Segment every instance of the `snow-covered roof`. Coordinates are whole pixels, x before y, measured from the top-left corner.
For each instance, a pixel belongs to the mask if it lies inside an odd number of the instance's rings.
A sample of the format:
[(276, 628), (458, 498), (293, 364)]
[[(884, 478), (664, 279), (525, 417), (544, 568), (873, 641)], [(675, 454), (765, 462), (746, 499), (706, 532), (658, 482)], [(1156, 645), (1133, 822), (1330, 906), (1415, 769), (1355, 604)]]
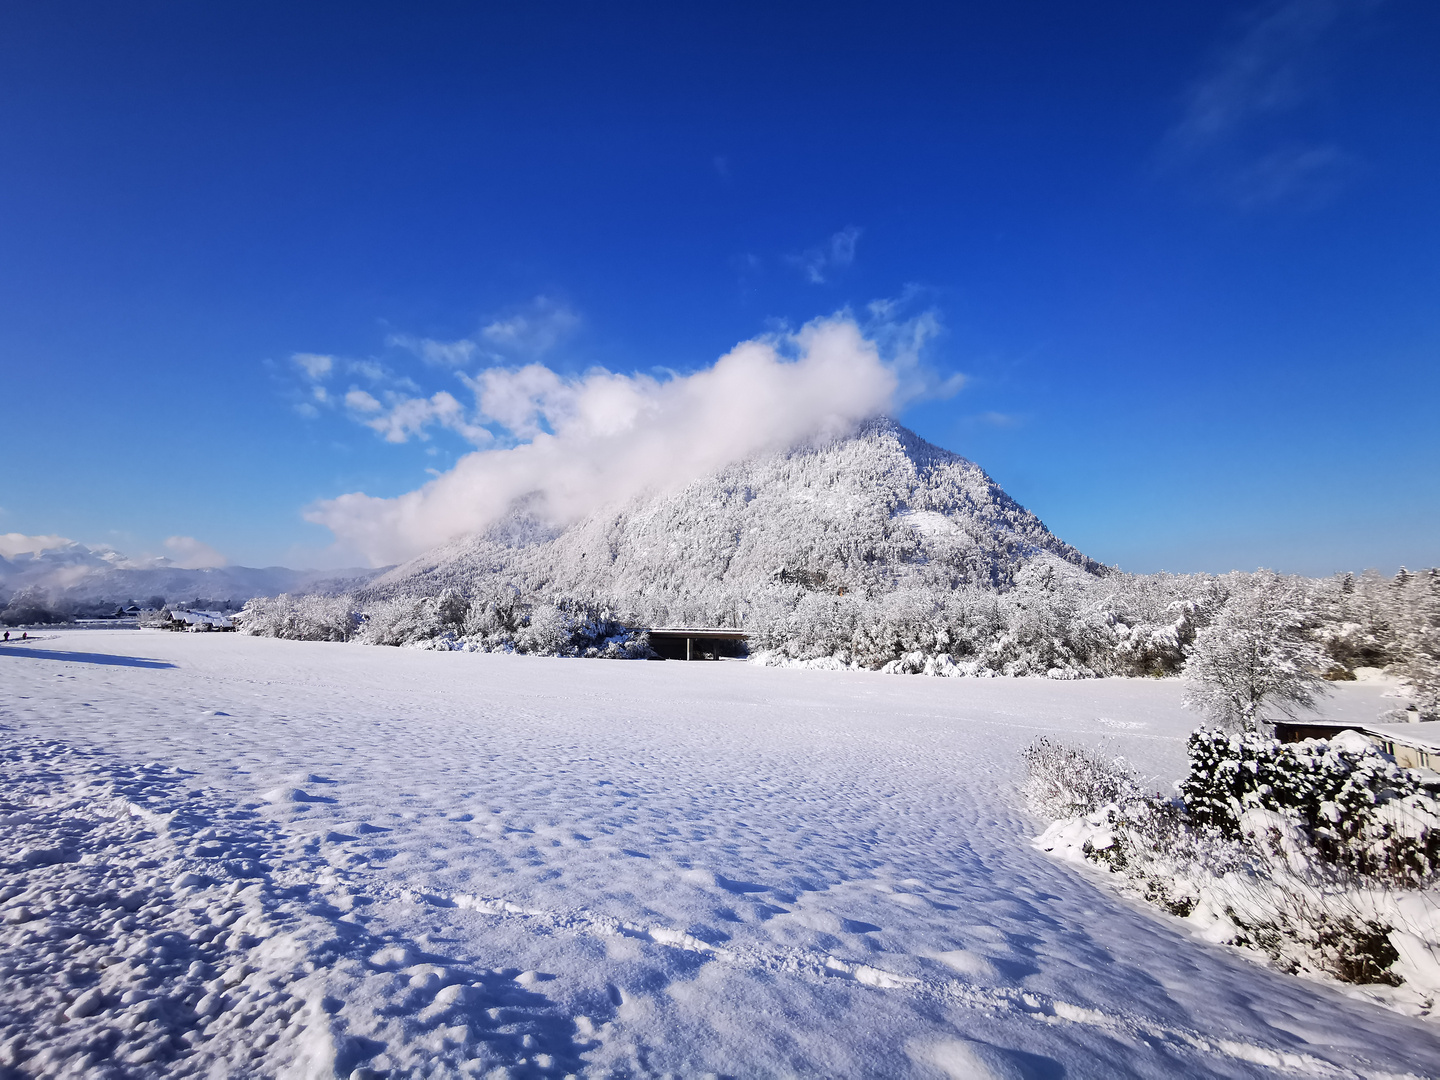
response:
[[(1306, 731), (1329, 731), (1337, 733), (1344, 731), (1358, 731), (1368, 736), (1386, 741), (1408, 745), (1431, 752), (1440, 753), (1440, 730), (1415, 730), (1421, 725), (1405, 723), (1388, 724), (1372, 723), (1356, 723), (1328, 720), (1276, 721), (1277, 733), (1288, 732), (1306, 737)], [(1425, 725), (1434, 729), (1440, 729), (1440, 724)]]
[(730, 627), (656, 627), (652, 628), (634, 628), (638, 631), (658, 636), (747, 639), (750, 634), (746, 631)]
[(189, 609), (171, 608), (171, 615), (172, 619), (185, 622), (191, 625), (206, 624), (230, 629), (234, 624), (232, 619), (221, 612)]

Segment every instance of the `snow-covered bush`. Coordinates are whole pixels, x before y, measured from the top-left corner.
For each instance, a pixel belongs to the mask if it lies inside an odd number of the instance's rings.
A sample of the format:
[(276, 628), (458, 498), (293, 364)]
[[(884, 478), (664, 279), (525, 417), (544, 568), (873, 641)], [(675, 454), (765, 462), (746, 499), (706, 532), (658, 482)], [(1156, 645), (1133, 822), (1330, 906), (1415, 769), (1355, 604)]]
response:
[(1021, 753), (1028, 773), (1023, 793), (1031, 807), (1046, 817), (1054, 819), (1088, 815), (1111, 805), (1129, 803), (1143, 796), (1143, 791), (1135, 772), (1124, 759), (1104, 757), (1082, 749), (1061, 744), (1042, 736)]
[(583, 603), (538, 604), (530, 610), (524, 624), (515, 634), (516, 651), (542, 655), (577, 656), (610, 659), (643, 659), (655, 656), (646, 633), (633, 633), (603, 610)]
[(1029, 771), (1025, 790), (1033, 809), (1053, 820), (1036, 844), (1059, 855), (1108, 867), (1144, 898), (1192, 922), (1206, 939), (1259, 949), (1285, 971), (1322, 973), (1348, 982), (1406, 984), (1425, 995), (1440, 993), (1440, 804), (1409, 771), (1398, 768), (1361, 737), (1283, 745), (1254, 734), (1200, 730), (1190, 739), (1191, 769), (1176, 799), (1143, 792), (1127, 766), (1041, 739), (1024, 754)]
[(1440, 720), (1440, 627), (1431, 627), (1421, 634), (1417, 634), (1409, 655), (1400, 667), (1401, 672), (1409, 681), (1415, 703), (1422, 719), (1427, 720)]
[(1440, 878), (1440, 804), (1413, 771), (1399, 767), (1358, 732), (1347, 732), (1327, 741), (1308, 740), (1287, 744), (1255, 734), (1199, 729), (1189, 739), (1190, 772), (1179, 788), (1190, 821), (1230, 838), (1239, 837), (1253, 810), (1281, 815), (1301, 832), (1319, 857), (1358, 876), (1407, 885), (1424, 885)]
[(569, 649), (571, 654), (593, 658), (616, 659), (651, 659), (658, 655), (651, 646), (648, 633), (633, 632), (607, 612), (592, 605), (571, 605), (564, 611), (569, 631)]
[(171, 629), (174, 622), (170, 609), (162, 604), (159, 608), (142, 609), (137, 618), (137, 624), (140, 628), (151, 629)]
[(1440, 719), (1440, 567), (1413, 573), (1403, 568), (1391, 579), (1372, 571), (1357, 575), (1346, 574), (1308, 584), (1322, 618), (1315, 634), (1334, 663), (1329, 677), (1345, 677), (1358, 666), (1388, 668), (1405, 678), (1423, 719)]
[(457, 626), (446, 618), (449, 606), (443, 597), (410, 598), (398, 597), (366, 604), (363, 614), (363, 622), (357, 639), (371, 645), (402, 646), (422, 645), (433, 648), (444, 648), (456, 635)]
[(602, 608), (563, 599), (555, 603), (525, 603), (513, 589), (492, 586), (472, 596), (453, 588), (425, 597), (390, 596), (359, 602), (353, 597), (283, 596), (251, 600), (237, 618), (241, 629), (247, 634), (304, 640), (357, 641), (366, 644), (448, 650), (522, 652), (535, 654), (630, 659), (654, 657), (647, 635), (630, 631)]
[(1187, 647), (1216, 602), (1214, 580), (1163, 575), (1141, 579), (1115, 575), (1102, 582), (1058, 560), (1044, 558), (1021, 569), (1005, 592), (964, 584), (941, 590), (910, 585), (870, 594), (808, 591), (792, 598), (774, 590), (751, 605), (748, 622), (754, 651), (775, 660), (837, 660), (840, 664), (900, 673), (1075, 677), (1173, 674), (1183, 666)]
[[(348, 641), (355, 635), (358, 624), (353, 598), (345, 596), (304, 595), (300, 596), (282, 595), (271, 598), (262, 597), (249, 600), (235, 618), (237, 629), (244, 634), (299, 640), (328, 641)], [(168, 610), (164, 618), (169, 619)]]

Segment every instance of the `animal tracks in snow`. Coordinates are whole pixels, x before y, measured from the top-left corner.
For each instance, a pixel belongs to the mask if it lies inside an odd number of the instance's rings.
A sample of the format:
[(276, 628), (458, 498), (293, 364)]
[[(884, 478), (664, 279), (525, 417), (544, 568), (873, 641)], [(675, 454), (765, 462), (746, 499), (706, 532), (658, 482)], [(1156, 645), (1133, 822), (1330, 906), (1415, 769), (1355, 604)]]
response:
[[(440, 899), (413, 895), (406, 898), (415, 903), (439, 903), (502, 918), (518, 918), (528, 921), (531, 932), (624, 937), (697, 954), (736, 967), (802, 978), (848, 978), (866, 987), (927, 997), (962, 1008), (992, 1012), (1019, 1012), (1052, 1024), (1072, 1024), (1099, 1029), (1124, 1042), (1155, 1041), (1188, 1051), (1225, 1056), (1292, 1075), (1327, 1078), (1392, 1077), (1398, 1080), (1413, 1074), (1360, 1073), (1307, 1054), (1271, 1049), (1236, 1040), (1213, 1039), (1191, 1029), (1163, 1025), (1132, 1016), (1114, 1015), (1035, 993), (986, 985), (978, 980), (999, 975), (993, 964), (978, 954), (952, 951), (934, 957), (968, 978), (961, 980), (937, 980), (901, 975), (866, 964), (801, 950), (772, 951), (724, 948), (671, 928), (641, 926), (579, 912), (559, 913), (528, 909), (501, 899), (464, 894)], [(611, 985), (611, 1001), (617, 1006), (623, 1003), (623, 992)], [(981, 1059), (961, 1056), (969, 1068)], [(986, 1076), (984, 1070), (953, 1075)]]
[[(204, 1075), (217, 1069), (257, 1074), (411, 1070), (482, 1075), (506, 1068), (558, 1076), (584, 1067), (585, 1053), (603, 1042), (614, 1022), (563, 1014), (542, 993), (552, 976), (533, 970), (475, 968), (414, 944), (378, 940), (345, 913), (384, 899), (522, 921), (528, 933), (620, 938), (687, 953), (753, 973), (812, 980), (843, 979), (877, 992), (899, 992), (971, 1010), (1024, 1013), (1047, 1022), (1096, 1027), (1123, 1041), (1155, 1040), (1308, 1076), (1354, 1076), (1317, 1059), (1106, 1013), (1014, 988), (986, 985), (999, 971), (979, 954), (952, 951), (935, 957), (964, 978), (929, 980), (823, 952), (715, 943), (681, 930), (577, 912), (552, 912), (476, 894), (437, 895), (404, 890), (393, 897), (278, 884), (268, 868), (288, 845), (282, 832), (186, 783), (186, 777), (160, 765), (127, 767), (55, 742), (29, 742), (10, 735), (0, 760), (5, 782), (4, 818), (13, 849), (6, 852), (1, 973), (8, 984), (0, 1014), (0, 1064), (33, 1073)], [(710, 875), (725, 891), (758, 892), (766, 887)], [(325, 874), (323, 861), (310, 867), (318, 880), (338, 887), (342, 867)], [(625, 1004), (623, 989), (610, 987), (612, 1011)]]

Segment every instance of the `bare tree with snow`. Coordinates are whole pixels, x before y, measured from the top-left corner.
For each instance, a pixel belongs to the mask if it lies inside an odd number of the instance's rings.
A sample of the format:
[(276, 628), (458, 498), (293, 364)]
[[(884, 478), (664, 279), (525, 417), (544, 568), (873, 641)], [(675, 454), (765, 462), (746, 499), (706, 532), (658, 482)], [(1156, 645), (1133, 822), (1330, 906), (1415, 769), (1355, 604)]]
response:
[(1319, 697), (1328, 692), (1321, 674), (1332, 661), (1306, 631), (1305, 594), (1273, 572), (1252, 577), (1233, 593), (1211, 624), (1197, 634), (1186, 669), (1186, 705), (1225, 725), (1255, 731), (1267, 718), (1262, 714), (1271, 707), (1288, 716), (1314, 707)]

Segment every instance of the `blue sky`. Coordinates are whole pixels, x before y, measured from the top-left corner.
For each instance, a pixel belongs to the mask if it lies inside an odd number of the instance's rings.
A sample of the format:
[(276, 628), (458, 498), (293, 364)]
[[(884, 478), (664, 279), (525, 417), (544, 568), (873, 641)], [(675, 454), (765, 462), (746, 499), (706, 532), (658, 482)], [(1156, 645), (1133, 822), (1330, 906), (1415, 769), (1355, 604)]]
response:
[[(924, 358), (932, 383), (963, 374), (959, 393), (911, 401), (899, 417), (930, 440), (974, 459), (1063, 538), (1097, 558), (1135, 571), (1270, 567), (1303, 573), (1440, 564), (1440, 65), (1440, 7), (1417, 0), (1063, 4), (1017, 1), (981, 4), (589, 5), (157, 3), (8, 5), (0, 14), (0, 261), (0, 533), (58, 534), (139, 554), (185, 535), (247, 565), (334, 559), (329, 532), (302, 517), (306, 507), (353, 491), (388, 498), (416, 489), (470, 450), (463, 419), (385, 435), (345, 392), (362, 389), (378, 403), (448, 394), (469, 409), (466, 377), (538, 363), (567, 379), (598, 365), (618, 374), (702, 371), (739, 342), (849, 310), (863, 324), (884, 300), (897, 320), (934, 319)], [(301, 355), (331, 357), (324, 402)]]

